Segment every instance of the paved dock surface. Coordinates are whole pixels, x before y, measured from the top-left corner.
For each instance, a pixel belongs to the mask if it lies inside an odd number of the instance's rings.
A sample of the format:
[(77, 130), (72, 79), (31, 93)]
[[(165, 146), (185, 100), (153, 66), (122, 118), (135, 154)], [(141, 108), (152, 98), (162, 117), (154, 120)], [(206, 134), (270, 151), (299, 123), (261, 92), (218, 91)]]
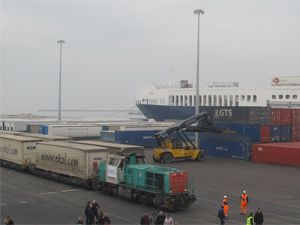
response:
[[(217, 211), (225, 194), (229, 196), (230, 209), (229, 214), (230, 218), (226, 220), (226, 224), (245, 224), (245, 216), (239, 215), (239, 196), (243, 190), (247, 190), (249, 197), (249, 211), (254, 211), (258, 207), (263, 209), (266, 224), (275, 225), (300, 224), (300, 168), (271, 165), (255, 164), (251, 162), (236, 160), (208, 158), (204, 161), (198, 162), (181, 162), (165, 165), (187, 170), (194, 181), (195, 193), (197, 200), (188, 210), (169, 213), (180, 224), (218, 224)], [(83, 189), (49, 180), (43, 178), (6, 168), (1, 168), (1, 192), (0, 206), (2, 223), (4, 215), (11, 215), (14, 219), (16, 224), (75, 224), (78, 216), (84, 216), (84, 209), (87, 201), (95, 199), (99, 202), (104, 212), (108, 213), (113, 224), (139, 224), (140, 217), (146, 212), (152, 213), (156, 208), (140, 205), (123, 199), (102, 194), (98, 192)], [(147, 161), (152, 163), (151, 150), (146, 150)]]

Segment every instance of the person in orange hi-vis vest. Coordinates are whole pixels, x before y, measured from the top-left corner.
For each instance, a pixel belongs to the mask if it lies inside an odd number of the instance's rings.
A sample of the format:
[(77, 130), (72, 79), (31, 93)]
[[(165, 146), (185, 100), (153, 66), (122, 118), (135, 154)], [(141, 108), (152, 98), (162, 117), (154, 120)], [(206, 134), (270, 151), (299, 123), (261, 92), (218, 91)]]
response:
[(226, 195), (224, 195), (223, 203), (224, 209), (223, 207), (224, 211), (225, 217), (228, 218), (229, 205), (228, 200), (228, 196)]
[(244, 215), (242, 214), (246, 215), (247, 211), (247, 207), (248, 201), (249, 201), (248, 196), (245, 190), (244, 190), (240, 198), (241, 200), (241, 215)]

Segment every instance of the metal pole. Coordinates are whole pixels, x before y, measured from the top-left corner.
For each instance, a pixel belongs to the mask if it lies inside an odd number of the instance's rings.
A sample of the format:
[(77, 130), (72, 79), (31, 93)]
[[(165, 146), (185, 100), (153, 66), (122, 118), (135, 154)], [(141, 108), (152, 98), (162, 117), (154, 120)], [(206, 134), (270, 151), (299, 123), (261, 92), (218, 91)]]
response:
[[(204, 14), (204, 11), (200, 9), (194, 10), (194, 12), (197, 16), (198, 18), (198, 22), (197, 29), (198, 27), (197, 36), (197, 60), (196, 85), (196, 91), (195, 108), (195, 115), (198, 115), (199, 113), (199, 78), (199, 63), (200, 59), (199, 55), (200, 43), (200, 14)], [(195, 139), (195, 143), (198, 148), (199, 146), (199, 142), (198, 144), (199, 139), (199, 135), (196, 131)]]
[(61, 75), (62, 59), (62, 44), (66, 42), (62, 40), (59, 40), (58, 42), (60, 46), (60, 53), (59, 68), (59, 96), (58, 103), (59, 101), (58, 110), (58, 121), (61, 122)]

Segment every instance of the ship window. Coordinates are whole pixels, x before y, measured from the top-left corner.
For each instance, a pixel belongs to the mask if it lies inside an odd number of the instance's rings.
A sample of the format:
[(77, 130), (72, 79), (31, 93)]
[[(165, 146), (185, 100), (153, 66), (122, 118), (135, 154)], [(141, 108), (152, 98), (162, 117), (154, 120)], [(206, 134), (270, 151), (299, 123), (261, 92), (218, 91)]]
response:
[(189, 98), (189, 105), (192, 106), (193, 104), (192, 99), (192, 95), (190, 95)]
[(180, 104), (182, 107), (183, 103), (183, 96), (181, 94), (180, 99)]
[(207, 102), (207, 96), (205, 94), (203, 97), (203, 105), (205, 106)]
[(235, 98), (235, 106), (239, 106), (239, 95), (236, 95)]
[(279, 99), (283, 99), (283, 95), (279, 95)]
[(297, 95), (293, 95), (293, 99), (297, 99)]
[(257, 102), (257, 96), (255, 95), (253, 95), (253, 102)]
[(290, 95), (286, 95), (285, 97), (286, 99), (290, 99)]
[(229, 105), (232, 106), (233, 106), (233, 97), (234, 96), (230, 95), (229, 100)]
[(250, 102), (251, 100), (251, 96), (249, 95), (247, 95), (247, 101)]
[(187, 106), (188, 102), (188, 97), (186, 96), (184, 96), (184, 105)]
[(222, 106), (222, 97), (223, 96), (219, 95), (219, 106)]
[(176, 106), (180, 105), (179, 104), (179, 96), (177, 94), (176, 99)]
[(174, 95), (172, 95), (172, 101), (171, 102), (173, 106), (175, 102)]
[(272, 99), (276, 99), (276, 95), (272, 95)]
[(215, 94), (213, 97), (213, 105), (216, 106), (217, 106), (217, 96)]
[(241, 101), (244, 101), (245, 100), (245, 96), (243, 95), (241, 95)]
[(203, 96), (199, 95), (199, 105), (202, 105), (202, 97)]
[(212, 106), (212, 96), (210, 94), (208, 97), (208, 105), (211, 106)]
[(228, 100), (227, 95), (224, 95), (224, 106), (228, 106)]

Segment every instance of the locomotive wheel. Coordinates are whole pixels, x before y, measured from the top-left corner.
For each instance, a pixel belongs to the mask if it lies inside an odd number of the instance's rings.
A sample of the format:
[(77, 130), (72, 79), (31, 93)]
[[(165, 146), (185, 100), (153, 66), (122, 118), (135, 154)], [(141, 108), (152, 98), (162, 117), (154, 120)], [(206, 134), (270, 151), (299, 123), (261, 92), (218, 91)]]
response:
[(162, 156), (162, 161), (165, 163), (171, 163), (173, 161), (173, 157), (171, 153), (164, 153)]

